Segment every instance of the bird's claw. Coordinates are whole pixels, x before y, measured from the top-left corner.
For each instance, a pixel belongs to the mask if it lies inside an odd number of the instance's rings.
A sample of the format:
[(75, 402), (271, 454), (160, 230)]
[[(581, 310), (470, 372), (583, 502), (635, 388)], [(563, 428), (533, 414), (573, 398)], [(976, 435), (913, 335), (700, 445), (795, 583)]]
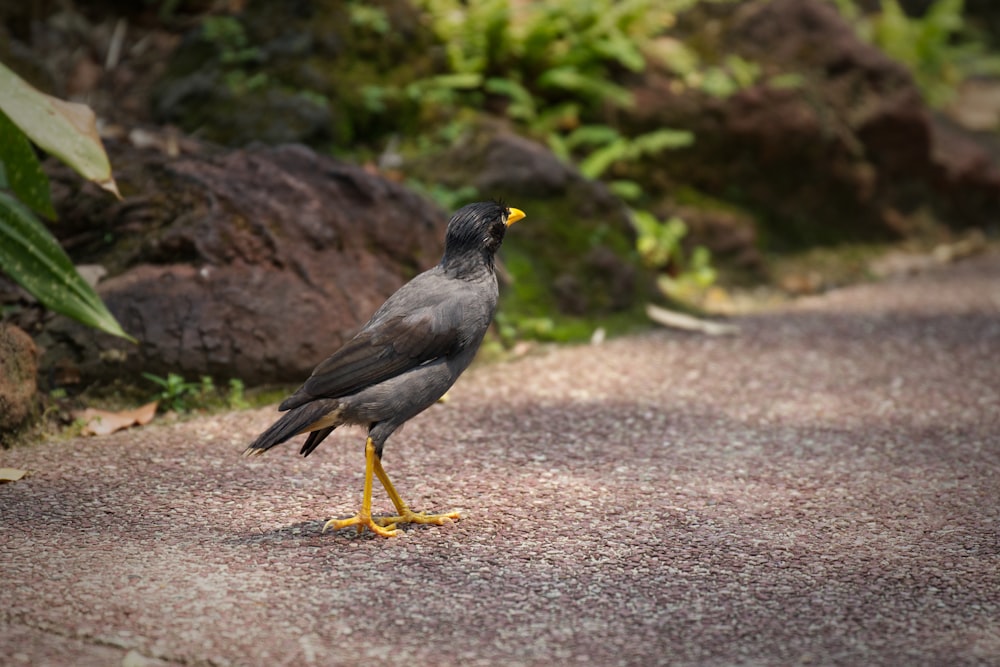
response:
[(360, 513), (353, 517), (341, 520), (335, 519), (330, 519), (323, 527), (322, 532), (326, 532), (329, 529), (338, 530), (352, 526), (356, 526), (358, 534), (366, 528), (383, 537), (393, 537), (397, 535), (399, 531), (395, 529), (395, 523), (382, 523), (381, 520), (373, 520), (371, 516), (366, 516)]
[(399, 524), (405, 523), (426, 524), (442, 525), (448, 522), (460, 519), (460, 513), (456, 511), (439, 514), (427, 514), (423, 512), (414, 512), (407, 510), (398, 515), (387, 517), (381, 517), (374, 519), (374, 522), (383, 527), (388, 528), (392, 528)]

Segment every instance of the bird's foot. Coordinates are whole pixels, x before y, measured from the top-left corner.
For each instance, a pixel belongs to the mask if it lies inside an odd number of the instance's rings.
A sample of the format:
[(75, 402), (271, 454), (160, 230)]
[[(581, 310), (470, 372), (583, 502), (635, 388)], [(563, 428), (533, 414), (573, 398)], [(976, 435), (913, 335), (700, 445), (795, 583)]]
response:
[(331, 519), (323, 526), (322, 533), (329, 529), (338, 530), (352, 526), (356, 526), (358, 534), (366, 528), (383, 537), (392, 537), (397, 535), (399, 531), (395, 529), (395, 522), (385, 522), (381, 519), (373, 520), (370, 515), (360, 512), (354, 516), (348, 519)]
[(461, 518), (460, 513), (456, 511), (439, 514), (427, 514), (423, 512), (413, 512), (408, 509), (404, 509), (400, 514), (395, 516), (374, 518), (374, 521), (381, 526), (388, 528), (392, 528), (399, 524), (408, 523), (441, 525)]

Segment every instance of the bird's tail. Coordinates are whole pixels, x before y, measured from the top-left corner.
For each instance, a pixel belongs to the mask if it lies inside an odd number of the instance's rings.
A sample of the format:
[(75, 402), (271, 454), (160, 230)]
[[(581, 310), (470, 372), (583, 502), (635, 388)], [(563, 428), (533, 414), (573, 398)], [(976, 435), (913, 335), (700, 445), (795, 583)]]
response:
[[(243, 456), (257, 456), (277, 445), (281, 444), (298, 434), (309, 431), (323, 432), (323, 437), (329, 434), (339, 423), (340, 405), (334, 398), (309, 402), (286, 412), (243, 451)], [(318, 438), (313, 448), (324, 438)]]

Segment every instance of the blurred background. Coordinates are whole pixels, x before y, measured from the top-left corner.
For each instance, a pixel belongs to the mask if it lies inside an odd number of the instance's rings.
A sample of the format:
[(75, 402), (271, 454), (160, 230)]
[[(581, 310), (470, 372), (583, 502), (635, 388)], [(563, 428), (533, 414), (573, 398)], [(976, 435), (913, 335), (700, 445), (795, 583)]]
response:
[(528, 214), (508, 235), (502, 254), (502, 303), (486, 354), (524, 353), (536, 341), (586, 341), (650, 326), (645, 307), (652, 303), (704, 317), (738, 314), (850, 283), (912, 273), (982, 251), (996, 244), (1000, 206), (1000, 5), (986, 0), (564, 0), (207, 1), (189, 0), (4, 2), (0, 2), (0, 61), (43, 92), (92, 107), (123, 199), (117, 200), (54, 160), (43, 161), (58, 219), (47, 225), (137, 345), (96, 331), (43, 309), (26, 291), (0, 275), (4, 356), (23, 355), (50, 403), (98, 395), (159, 394), (171, 409), (189, 409), (199, 394), (239, 408), (248, 388), (297, 382), (359, 327), (392, 290), (439, 259), (449, 213), (472, 200), (500, 198)]

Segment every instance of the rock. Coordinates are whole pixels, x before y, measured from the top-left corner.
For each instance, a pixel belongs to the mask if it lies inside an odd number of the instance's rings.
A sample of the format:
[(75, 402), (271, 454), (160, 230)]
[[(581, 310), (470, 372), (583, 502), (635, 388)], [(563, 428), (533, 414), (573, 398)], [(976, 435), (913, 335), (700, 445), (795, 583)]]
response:
[(473, 187), (480, 198), (499, 198), (525, 211), (528, 217), (506, 239), (500, 258), (513, 282), (502, 295), (503, 301), (519, 313), (546, 317), (558, 313), (573, 316), (598, 317), (640, 306), (651, 294), (651, 281), (641, 267), (635, 248), (635, 235), (625, 207), (602, 183), (586, 180), (576, 169), (559, 160), (546, 146), (512, 133), (503, 123), (482, 122), (445, 153), (416, 158), (404, 167), (406, 171), (453, 189)]
[(221, 71), (200, 71), (164, 82), (158, 92), (154, 105), (154, 114), (159, 122), (200, 129), (207, 139), (230, 145), (243, 145), (255, 141), (272, 144), (295, 142), (322, 144), (334, 138), (335, 124), (332, 112), (326, 103), (300, 92), (277, 89), (268, 89), (245, 95), (221, 82)]
[[(676, 85), (675, 77), (654, 67), (641, 77), (634, 89), (636, 104), (621, 119), (634, 135), (663, 127), (690, 129), (697, 136), (694, 146), (648, 160), (632, 177), (645, 183), (687, 184), (704, 193), (751, 209), (773, 238), (786, 238), (797, 244), (892, 238), (907, 234), (923, 206), (955, 226), (980, 225), (992, 220), (1000, 202), (1000, 171), (988, 152), (957, 130), (945, 132), (923, 102), (908, 72), (874, 47), (861, 41), (830, 4), (821, 0), (778, 0), (712, 7), (722, 16), (688, 18), (691, 31), (703, 30), (699, 43), (713, 43), (761, 65), (760, 80), (726, 98), (714, 98), (696, 89)], [(774, 76), (791, 73), (800, 76), (799, 85), (788, 88), (769, 84)]]
[(736, 270), (745, 272), (751, 276), (762, 276), (764, 271), (764, 261), (757, 247), (757, 234), (753, 219), (747, 214), (732, 210), (705, 208), (690, 206), (679, 206), (672, 209), (670, 214), (661, 216), (664, 220), (675, 214), (684, 221), (689, 232), (684, 240), (685, 247), (689, 252), (694, 246), (702, 245), (711, 252), (713, 259)]
[(61, 223), (52, 227), (77, 263), (105, 266), (110, 275), (98, 284), (98, 291), (125, 329), (141, 341), (138, 346), (85, 328), (65, 318), (55, 318), (45, 331), (45, 367), (75, 366), (82, 382), (135, 377), (142, 371), (163, 375), (173, 371), (191, 379), (205, 373), (220, 378), (238, 378), (250, 384), (300, 380), (367, 320), (384, 299), (408, 279), (439, 260), (447, 215), (401, 185), (298, 146), (262, 147), (171, 157), (114, 143), (108, 146), (125, 201), (118, 203), (56, 167), (51, 170)]
[(38, 351), (30, 336), (16, 326), (0, 323), (0, 443), (4, 443), (4, 438), (22, 427), (34, 413), (37, 386), (36, 381)]
[[(436, 39), (420, 12), (405, 0), (384, 0), (365, 14), (370, 21), (359, 20), (351, 5), (337, 0), (316, 0), (305, 3), (248, 3), (215, 24), (200, 20), (168, 59), (165, 73), (153, 88), (152, 111), (156, 122), (174, 124), (204, 139), (231, 146), (242, 146), (255, 141), (268, 143), (301, 142), (315, 147), (332, 145), (340, 148), (407, 125), (407, 119), (415, 119), (419, 108), (403, 90), (408, 82), (439, 73), (434, 66)], [(225, 29), (211, 29), (220, 23)]]

